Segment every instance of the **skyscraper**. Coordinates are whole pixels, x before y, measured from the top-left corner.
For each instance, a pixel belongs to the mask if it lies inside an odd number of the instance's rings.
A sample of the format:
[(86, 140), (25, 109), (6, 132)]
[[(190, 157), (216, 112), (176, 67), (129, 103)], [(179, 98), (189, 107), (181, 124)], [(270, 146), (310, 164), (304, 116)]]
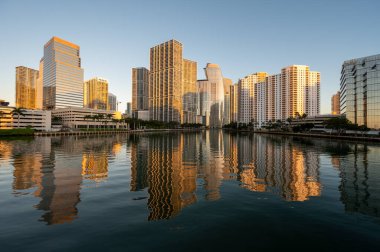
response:
[(340, 113), (340, 92), (338, 91), (337, 93), (332, 96), (331, 101), (331, 114), (335, 115), (339, 115)]
[(197, 87), (196, 83), (197, 79), (197, 63), (191, 60), (183, 59), (182, 68), (182, 79), (183, 83), (182, 98), (182, 123), (196, 123), (197, 103)]
[(224, 108), (223, 125), (228, 124), (231, 122), (230, 113), (231, 115), (230, 111), (231, 93), (230, 87), (232, 86), (232, 80), (227, 78), (223, 78), (224, 92)]
[(84, 101), (83, 106), (87, 108), (96, 109), (106, 110), (108, 105), (108, 81), (105, 79), (97, 77), (96, 77), (89, 80), (84, 83), (84, 93), (83, 91)]
[(264, 82), (268, 74), (265, 72), (258, 72), (247, 76), (239, 80), (238, 86), (239, 98), (239, 122), (248, 124), (255, 120), (254, 116), (255, 114), (255, 109), (254, 105), (255, 103), (254, 99), (255, 89), (255, 83)]
[(52, 109), (68, 107), (83, 107), (83, 70), (81, 67), (81, 60), (79, 55), (80, 47), (72, 43), (57, 37), (53, 37), (44, 46), (43, 66), (44, 108), (48, 109)]
[(38, 99), (41, 95), (41, 89), (39, 86), (38, 78), (39, 76), (39, 71), (29, 68), (22, 66), (18, 66), (16, 69), (16, 107), (19, 107), (27, 109), (41, 109)]
[(293, 65), (284, 68), (281, 70), (282, 92), (282, 118), (285, 119), (289, 117), (293, 117), (297, 115), (298, 112), (301, 115), (305, 113), (309, 116), (315, 116), (319, 114), (320, 110), (320, 73), (310, 71), (308, 66), (302, 65)]
[(147, 110), (149, 109), (148, 105), (149, 105), (148, 101), (149, 95), (149, 70), (143, 67), (138, 67), (140, 68), (132, 68), (132, 112), (135, 113), (136, 111), (143, 110)]
[(340, 104), (341, 114), (346, 115), (346, 118), (352, 122), (359, 125), (365, 125), (370, 128), (380, 129), (380, 54), (361, 58), (344, 61), (341, 72), (340, 95)]
[(150, 70), (149, 93), (149, 109), (150, 119), (167, 122), (174, 121), (181, 122), (182, 114), (182, 66), (183, 62), (182, 53), (182, 44), (175, 40), (170, 40), (154, 47), (150, 49)]
[(204, 69), (205, 70), (206, 80), (197, 80), (198, 91), (199, 115), (201, 115), (203, 119), (203, 124), (207, 126), (217, 128), (222, 127), (223, 123), (224, 109), (224, 86), (222, 73), (220, 67), (216, 64), (208, 63)]
[(113, 93), (108, 93), (108, 105), (107, 110), (114, 111), (118, 110), (117, 109), (117, 99), (116, 95), (112, 94)]
[(239, 99), (238, 92), (238, 84), (235, 84), (230, 86), (230, 121), (233, 122), (238, 122), (238, 108), (239, 102), (238, 97)]

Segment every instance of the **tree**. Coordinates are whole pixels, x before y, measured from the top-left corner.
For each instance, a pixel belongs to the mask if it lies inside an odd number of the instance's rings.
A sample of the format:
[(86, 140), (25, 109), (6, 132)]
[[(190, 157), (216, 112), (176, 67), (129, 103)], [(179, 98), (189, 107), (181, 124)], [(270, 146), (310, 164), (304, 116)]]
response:
[(54, 125), (60, 125), (62, 122), (62, 117), (57, 116), (53, 116), (52, 121)]
[(24, 115), (25, 110), (21, 108), (14, 108), (16, 109), (12, 110), (11, 114), (13, 115), (17, 115), (18, 121), (18, 126), (17, 126), (19, 129), (20, 120), (20, 116), (25, 116), (25, 113)]
[(347, 129), (349, 129), (353, 125), (351, 121), (350, 121), (345, 117), (333, 117), (335, 118), (330, 118), (330, 119), (324, 122), (326, 128), (338, 130), (338, 135), (340, 135), (341, 131)]
[(301, 118), (302, 120), (307, 118), (308, 115), (305, 113), (304, 112), (301, 116)]
[[(85, 121), (91, 120), (92, 118), (92, 116), (90, 115), (85, 115), (84, 118)], [(87, 130), (89, 128), (89, 124), (87, 124)]]
[(100, 113), (96, 115), (96, 120), (99, 122), (103, 120), (104, 120), (105, 116), (104, 118), (104, 114), (100, 114)]
[(107, 129), (107, 125), (108, 121), (109, 121), (113, 118), (113, 114), (106, 114), (106, 120), (105, 121), (106, 127)]

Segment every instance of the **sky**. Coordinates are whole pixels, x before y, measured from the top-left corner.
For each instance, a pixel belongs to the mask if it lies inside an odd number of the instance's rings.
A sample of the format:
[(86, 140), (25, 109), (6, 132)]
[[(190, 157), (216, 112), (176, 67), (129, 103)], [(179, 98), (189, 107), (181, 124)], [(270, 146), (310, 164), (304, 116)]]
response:
[(96, 76), (106, 78), (109, 82), (109, 92), (116, 94), (121, 103), (119, 110), (124, 111), (126, 102), (131, 101), (131, 67), (149, 67), (149, 48), (174, 38), (183, 44), (183, 57), (198, 62), (198, 79), (205, 78), (203, 69), (207, 63), (215, 63), (220, 65), (224, 77), (230, 78), (235, 82), (249, 74), (262, 71), (277, 75), (283, 67), (295, 64), (310, 66), (310, 70), (321, 72), (321, 113), (331, 113), (331, 96), (339, 90), (341, 64), (346, 60), (380, 53), (379, 11), (380, 1), (376, 0), (276, 0), (249, 1), (245, 0), (194, 0), (96, 1), (76, 0), (54, 1), (0, 0), (0, 98), (15, 104), (15, 66), (23, 66), (38, 69), (39, 61), (43, 55), (43, 46), (54, 35), (79, 45), (85, 80)]

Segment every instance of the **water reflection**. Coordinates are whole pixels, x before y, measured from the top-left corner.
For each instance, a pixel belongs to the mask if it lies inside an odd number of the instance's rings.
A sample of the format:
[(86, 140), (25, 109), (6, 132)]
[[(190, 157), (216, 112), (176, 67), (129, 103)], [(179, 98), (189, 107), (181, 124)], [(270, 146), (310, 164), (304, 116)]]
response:
[[(321, 180), (321, 160), (329, 160), (329, 168), (337, 170), (340, 176), (340, 186), (341, 200), (347, 212), (356, 212), (379, 217), (380, 201), (380, 147), (313, 139), (303, 139), (275, 136), (232, 134), (215, 130), (196, 133), (152, 134), (83, 137), (39, 138), (32, 140), (0, 141), (0, 166), (8, 160), (13, 166), (13, 177), (12, 188), (15, 196), (32, 195), (40, 199), (34, 208), (43, 211), (40, 220), (48, 224), (70, 223), (77, 218), (81, 199), (81, 191), (85, 188), (90, 189), (88, 181), (98, 185), (109, 179), (109, 170), (115, 165), (124, 164), (130, 167), (130, 185), (127, 189), (133, 193), (139, 191), (147, 194), (149, 200), (140, 202), (147, 205), (148, 213), (147, 220), (169, 219), (179, 214), (181, 210), (201, 200), (216, 201), (223, 197), (221, 190), (225, 181), (237, 181), (241, 188), (258, 193), (266, 192), (288, 201), (302, 202), (323, 195), (323, 188)], [(119, 157), (127, 152), (126, 160)]]
[(72, 137), (52, 138), (45, 137), (43, 138), (37, 138), (33, 141), (13, 142), (12, 149), (13, 164), (14, 168), (13, 175), (13, 189), (16, 196), (22, 194), (28, 194), (30, 189), (35, 187), (34, 196), (40, 198), (40, 202), (34, 208), (44, 211), (40, 219), (49, 225), (67, 223), (73, 221), (77, 216), (78, 212), (77, 205), (80, 201), (80, 193), (83, 179), (92, 180), (99, 182), (107, 178), (108, 171), (109, 153), (117, 153), (120, 149), (120, 139), (116, 138), (99, 137), (83, 138)]

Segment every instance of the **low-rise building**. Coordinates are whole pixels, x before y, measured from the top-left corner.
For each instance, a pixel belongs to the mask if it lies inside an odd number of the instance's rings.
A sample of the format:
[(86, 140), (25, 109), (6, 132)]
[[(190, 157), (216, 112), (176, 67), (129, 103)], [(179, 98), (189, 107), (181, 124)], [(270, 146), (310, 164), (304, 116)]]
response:
[(0, 129), (26, 128), (28, 127), (32, 128), (36, 130), (47, 131), (51, 131), (51, 111), (38, 110), (26, 109), (22, 109), (20, 114), (13, 113), (16, 107), (4, 106), (0, 106)]
[(99, 110), (84, 108), (72, 107), (63, 108), (54, 110), (52, 112), (53, 119), (55, 117), (59, 118), (63, 126), (73, 129), (100, 128), (128, 128), (127, 124), (123, 122), (118, 122), (112, 119), (119, 119), (120, 115), (115, 112), (116, 111)]

